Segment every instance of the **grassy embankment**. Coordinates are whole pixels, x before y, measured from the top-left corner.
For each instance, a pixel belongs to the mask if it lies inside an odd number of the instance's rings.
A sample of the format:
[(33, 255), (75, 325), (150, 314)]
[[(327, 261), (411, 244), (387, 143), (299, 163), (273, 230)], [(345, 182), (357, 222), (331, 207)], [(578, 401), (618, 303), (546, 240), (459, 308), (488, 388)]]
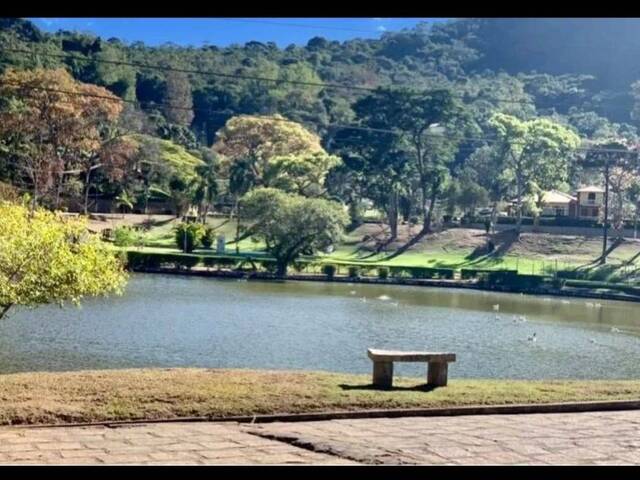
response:
[(359, 375), (317, 372), (187, 369), (140, 369), (50, 373), (28, 373), (0, 375), (0, 424), (43, 424), (190, 417), (216, 417), (240, 415), (334, 411), (381, 408), (402, 408), (568, 402), (575, 401), (640, 399), (640, 381), (537, 381), (452, 379), (449, 386), (426, 391), (423, 379), (396, 377), (393, 391), (373, 390), (370, 385), (370, 375)]
[[(375, 224), (365, 224), (345, 235), (344, 241), (330, 254), (320, 255), (317, 259), (327, 263), (348, 263), (372, 267), (385, 266), (428, 267), (446, 268), (515, 269), (524, 274), (541, 274), (556, 269), (565, 270), (588, 264), (601, 254), (601, 239), (597, 237), (523, 233), (517, 242), (506, 241), (497, 244), (498, 254), (490, 255), (474, 255), (474, 251), (487, 241), (483, 231), (458, 228), (427, 236), (400, 255), (394, 255), (395, 251), (407, 241), (410, 234), (417, 233), (417, 227), (410, 233), (407, 226), (401, 226), (398, 240), (386, 246), (384, 251), (376, 254), (376, 242), (384, 241), (386, 233), (383, 225)], [(623, 275), (634, 275), (638, 265), (638, 258), (630, 264), (625, 263), (640, 252), (640, 242), (628, 241), (613, 251), (608, 259), (608, 266), (603, 269), (595, 269), (595, 279), (602, 281), (616, 281)], [(176, 221), (167, 216), (163, 218), (144, 234), (144, 246), (141, 251), (167, 253), (180, 253), (176, 247), (173, 229)], [(216, 218), (209, 221), (210, 225), (216, 228), (216, 233), (226, 235), (228, 254), (235, 254), (236, 246), (233, 241), (236, 227), (234, 220)], [(264, 246), (249, 239), (243, 239), (238, 247), (241, 254), (264, 255)], [(108, 222), (92, 222), (95, 227), (115, 226), (120, 222), (116, 219)], [(147, 216), (137, 216), (137, 219), (130, 217), (128, 223), (142, 222)], [(193, 253), (208, 256), (213, 251), (201, 249)]]

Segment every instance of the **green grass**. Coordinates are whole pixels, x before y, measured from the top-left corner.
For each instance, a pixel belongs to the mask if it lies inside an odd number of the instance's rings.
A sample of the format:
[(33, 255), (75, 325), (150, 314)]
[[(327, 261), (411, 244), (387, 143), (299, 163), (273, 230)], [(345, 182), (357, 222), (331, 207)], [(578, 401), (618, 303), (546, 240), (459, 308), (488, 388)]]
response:
[[(460, 269), (464, 268), (487, 269), (506, 269), (517, 270), (523, 274), (539, 274), (550, 273), (556, 269), (567, 270), (582, 266), (597, 258), (601, 250), (600, 239), (579, 238), (574, 241), (559, 236), (557, 242), (553, 236), (540, 246), (531, 237), (523, 244), (519, 244), (516, 250), (499, 257), (489, 257), (469, 258), (473, 248), (452, 241), (442, 242), (428, 238), (417, 247), (390, 259), (392, 252), (387, 252), (376, 254), (360, 250), (362, 235), (361, 229), (346, 233), (343, 240), (331, 254), (321, 254), (312, 259), (325, 263), (354, 264), (375, 268), (381, 266), (423, 267)], [(611, 282), (635, 281), (640, 275), (634, 272), (638, 267), (637, 261), (632, 267), (623, 266), (625, 262), (638, 252), (638, 245), (624, 244), (614, 251), (609, 258), (609, 265), (605, 268), (594, 268), (589, 273), (589, 279)], [(173, 230), (176, 220), (153, 226), (145, 235), (145, 245), (141, 251), (163, 253), (179, 253), (180, 249), (176, 246)], [(235, 221), (224, 218), (210, 218), (207, 225), (216, 228), (216, 234), (223, 234), (227, 238), (226, 253), (232, 255), (237, 251), (234, 239), (236, 231)], [(260, 242), (255, 242), (250, 239), (242, 239), (239, 245), (239, 253), (246, 255), (264, 255), (264, 245)], [(202, 256), (214, 254), (213, 250), (199, 249), (194, 252)]]
[(214, 417), (240, 415), (356, 410), (361, 409), (433, 407), (606, 400), (640, 399), (640, 381), (543, 381), (450, 379), (448, 387), (426, 390), (423, 378), (395, 378), (393, 391), (371, 389), (370, 375), (359, 375), (318, 372), (248, 370), (189, 369), (132, 369), (54, 373), (25, 373), (0, 375), (0, 424), (42, 424), (187, 417), (191, 416)]

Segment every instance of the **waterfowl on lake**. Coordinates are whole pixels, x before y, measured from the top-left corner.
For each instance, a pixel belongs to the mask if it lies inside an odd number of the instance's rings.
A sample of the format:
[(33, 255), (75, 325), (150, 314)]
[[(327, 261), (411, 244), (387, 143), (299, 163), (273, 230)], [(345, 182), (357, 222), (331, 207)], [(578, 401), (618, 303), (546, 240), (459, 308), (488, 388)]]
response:
[(534, 331), (533, 335), (528, 337), (528, 341), (536, 342), (537, 338), (536, 339), (536, 334)]

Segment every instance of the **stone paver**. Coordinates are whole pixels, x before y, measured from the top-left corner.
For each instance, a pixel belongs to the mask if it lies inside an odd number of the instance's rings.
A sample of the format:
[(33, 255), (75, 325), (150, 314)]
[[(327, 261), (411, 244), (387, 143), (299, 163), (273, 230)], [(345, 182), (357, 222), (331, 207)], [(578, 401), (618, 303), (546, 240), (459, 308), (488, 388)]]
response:
[(609, 465), (640, 464), (640, 411), (622, 411), (561, 414), (494, 415), (446, 417), (424, 417), (253, 424), (202, 422), (128, 425), (112, 428), (104, 426), (80, 427), (31, 428), (0, 427), (0, 464), (312, 464), (352, 464), (521, 465), (551, 464), (556, 465)]
[(267, 439), (241, 431), (236, 423), (168, 423), (164, 424), (146, 424), (113, 428), (102, 426), (80, 427), (32, 428), (0, 427), (0, 464), (67, 464), (71, 465), (88, 464), (235, 464), (351, 464), (355, 462), (293, 446), (282, 442)]
[(267, 438), (274, 439), (367, 464), (387, 464), (522, 465), (640, 464), (640, 411), (619, 411), (558, 414), (497, 415), (341, 420), (319, 422), (275, 423), (241, 426), (245, 430)]

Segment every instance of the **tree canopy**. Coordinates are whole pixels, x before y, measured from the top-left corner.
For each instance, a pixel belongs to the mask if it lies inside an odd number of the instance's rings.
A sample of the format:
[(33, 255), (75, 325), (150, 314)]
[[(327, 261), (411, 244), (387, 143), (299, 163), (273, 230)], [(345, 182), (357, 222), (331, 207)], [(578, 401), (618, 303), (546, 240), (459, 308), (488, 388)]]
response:
[(14, 306), (32, 307), (40, 304), (69, 302), (78, 304), (83, 297), (115, 293), (121, 293), (127, 278), (120, 261), (96, 236), (89, 233), (83, 220), (62, 218), (57, 214), (39, 208), (32, 212), (22, 205), (0, 201), (0, 320)]

